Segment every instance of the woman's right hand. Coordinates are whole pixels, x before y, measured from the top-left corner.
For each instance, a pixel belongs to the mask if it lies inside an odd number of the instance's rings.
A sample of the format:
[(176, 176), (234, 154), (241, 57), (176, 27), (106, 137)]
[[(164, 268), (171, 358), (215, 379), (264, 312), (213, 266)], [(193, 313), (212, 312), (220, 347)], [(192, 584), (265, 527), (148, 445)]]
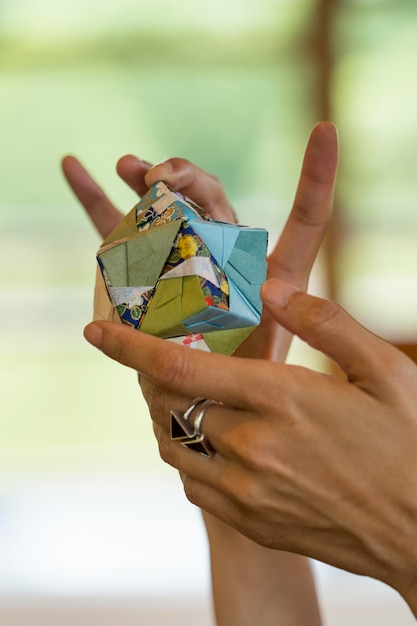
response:
[(211, 458), (204, 457), (170, 439), (170, 395), (159, 398), (159, 410), (152, 413), (162, 458), (180, 471), (187, 497), (192, 502), (258, 543), (268, 547), (303, 554), (352, 572), (374, 577), (389, 584), (401, 593), (417, 616), (417, 453), (417, 366), (395, 348), (362, 327), (336, 304), (307, 295), (288, 283), (272, 280), (265, 283), (262, 294), (270, 314), (281, 325), (335, 361), (346, 374), (346, 379), (261, 359), (252, 360), (190, 350), (110, 322), (95, 323), (86, 328), (86, 337), (108, 356), (142, 373), (144, 394), (158, 384), (184, 397), (201, 396), (221, 401), (224, 405), (210, 406), (201, 429), (216, 451)]

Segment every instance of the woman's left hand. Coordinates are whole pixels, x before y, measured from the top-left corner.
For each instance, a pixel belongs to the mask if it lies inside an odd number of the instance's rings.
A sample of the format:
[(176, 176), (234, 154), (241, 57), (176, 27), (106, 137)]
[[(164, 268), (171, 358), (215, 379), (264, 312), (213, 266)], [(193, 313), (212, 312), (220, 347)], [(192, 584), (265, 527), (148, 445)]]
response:
[[(312, 267), (331, 219), (334, 187), (338, 160), (337, 134), (334, 125), (323, 121), (315, 126), (308, 141), (293, 206), (281, 236), (268, 258), (268, 278), (279, 278), (287, 281), (302, 289), (306, 288)], [(154, 166), (130, 154), (117, 161), (117, 173), (139, 196), (144, 195), (150, 186), (159, 180), (163, 180), (202, 206), (213, 219), (229, 222), (235, 221), (234, 212), (219, 180), (185, 159), (175, 158), (166, 160)], [(70, 186), (101, 236), (106, 237), (123, 218), (122, 214), (76, 158), (67, 155), (62, 162), (63, 172)], [(266, 310), (260, 324), (238, 350), (236, 355), (254, 358), (268, 358), (274, 360), (285, 360), (292, 336), (281, 328)]]
[[(283, 619), (292, 624), (321, 624), (308, 561), (295, 555), (266, 549), (254, 543), (206, 512), (204, 517), (210, 542), (214, 601), (218, 625), (251, 624), (256, 620), (265, 625)], [(332, 124), (322, 123), (314, 128), (308, 142), (298, 187), (293, 206), (283, 233), (268, 259), (268, 278), (286, 278), (302, 288), (306, 287), (310, 271), (331, 218), (333, 194), (338, 155), (336, 130)], [(127, 156), (118, 161), (117, 171), (129, 186), (140, 195), (144, 194), (149, 186), (158, 180), (163, 180), (198, 203), (215, 219), (234, 222), (234, 213), (218, 180), (183, 159), (171, 159), (153, 167), (135, 157)], [(76, 159), (68, 156), (63, 162), (64, 172), (70, 185), (101, 235), (105, 237), (123, 217), (101, 189)], [(254, 358), (285, 359), (291, 340), (291, 334), (283, 329), (265, 308), (260, 324), (239, 349), (237, 355)], [(167, 415), (167, 407), (179, 406), (186, 407), (190, 399), (178, 394), (176, 389), (167, 389), (162, 381), (153, 381), (149, 378), (142, 378), (141, 385), (153, 418), (157, 421)]]

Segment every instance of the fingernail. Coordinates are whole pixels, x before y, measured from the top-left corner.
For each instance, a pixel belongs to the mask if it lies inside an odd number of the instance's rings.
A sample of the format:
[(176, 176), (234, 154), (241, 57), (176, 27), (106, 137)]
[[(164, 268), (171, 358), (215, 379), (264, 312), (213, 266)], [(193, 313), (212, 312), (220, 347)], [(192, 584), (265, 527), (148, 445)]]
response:
[(101, 351), (102, 339), (102, 329), (96, 324), (92, 323), (85, 327), (84, 332), (84, 336), (87, 341), (92, 345)]
[(296, 287), (283, 281), (276, 279), (267, 280), (262, 287), (261, 292), (262, 299), (265, 304), (272, 307), (284, 308), (287, 306), (289, 298), (296, 292), (301, 291)]
[(169, 160), (165, 160), (155, 164), (154, 168), (158, 167), (161, 168), (161, 167), (168, 173), (170, 173), (174, 171), (174, 168), (172, 162)]
[(162, 161), (154, 165), (151, 169), (146, 172), (145, 177), (145, 182), (149, 187), (153, 184), (158, 181), (164, 181), (170, 184), (174, 184), (174, 168), (172, 163), (168, 160), (166, 161)]
[(126, 154), (119, 159), (119, 162), (122, 161), (126, 162), (128, 160), (136, 164), (141, 162), (141, 158), (140, 160), (136, 155), (130, 154)]

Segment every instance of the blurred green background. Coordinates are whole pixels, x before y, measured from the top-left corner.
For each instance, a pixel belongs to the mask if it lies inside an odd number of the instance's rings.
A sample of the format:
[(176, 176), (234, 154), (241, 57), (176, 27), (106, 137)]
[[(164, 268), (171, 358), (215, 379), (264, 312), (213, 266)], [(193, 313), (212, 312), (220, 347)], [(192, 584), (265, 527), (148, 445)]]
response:
[[(2, 403), (0, 418), (0, 472), (68, 469), (133, 468), (158, 464), (151, 426), (132, 373), (108, 361), (84, 342), (81, 329), (91, 318), (97, 237), (62, 179), (58, 162), (65, 153), (77, 154), (119, 207), (127, 211), (135, 204), (135, 196), (117, 177), (114, 166), (119, 157), (129, 152), (153, 163), (173, 155), (188, 158), (221, 179), (243, 223), (269, 228), (272, 240), (277, 236), (289, 210), (309, 129), (318, 120), (315, 106), (317, 70), (310, 45), (318, 3), (312, 0), (241, 0), (237, 2), (190, 0), (121, 0), (112, 4), (91, 0), (4, 0), (0, 2), (0, 379)], [(338, 124), (341, 142), (341, 161), (337, 201), (345, 239), (335, 259), (340, 301), (366, 324), (389, 338), (415, 338), (417, 313), (417, 85), (415, 80), (417, 5), (414, 0), (340, 0), (332, 36), (335, 49), (331, 88), (333, 120)], [(305, 353), (306, 363), (315, 361)]]

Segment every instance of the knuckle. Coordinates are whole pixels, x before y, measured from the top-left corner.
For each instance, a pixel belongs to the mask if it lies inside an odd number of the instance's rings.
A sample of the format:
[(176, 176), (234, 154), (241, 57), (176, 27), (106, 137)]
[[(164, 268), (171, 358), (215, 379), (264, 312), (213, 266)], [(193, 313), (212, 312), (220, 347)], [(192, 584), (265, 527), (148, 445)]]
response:
[(222, 183), (220, 179), (215, 175), (211, 174), (209, 174), (209, 177), (213, 185), (219, 192), (223, 193), (224, 188)]
[(159, 452), (161, 459), (166, 463), (176, 468), (176, 447), (171, 440), (169, 436), (167, 431), (161, 426), (155, 423), (154, 428), (154, 432), (157, 440)]
[(250, 517), (253, 512), (257, 511), (258, 513), (262, 510), (264, 502), (264, 497), (262, 493), (262, 486), (259, 480), (252, 475), (248, 475), (245, 479), (235, 486), (233, 493), (233, 498), (240, 509), (244, 512), (245, 516)]
[(158, 423), (153, 423), (153, 428), (154, 434), (158, 444), (159, 445), (164, 436), (164, 430), (161, 425), (157, 424)]
[(173, 157), (166, 161), (171, 166), (174, 176), (175, 184), (173, 180), (173, 186), (179, 190), (185, 187), (186, 188), (191, 184), (194, 179), (196, 175), (196, 170), (197, 168), (190, 160), (179, 157)]
[(166, 420), (166, 416), (169, 412), (166, 405), (166, 395), (163, 391), (160, 386), (150, 383), (145, 384), (145, 389), (142, 388), (144, 397), (148, 407), (152, 420), (157, 423), (164, 423)]
[(167, 342), (164, 349), (155, 354), (152, 366), (152, 378), (159, 383), (169, 388), (178, 389), (191, 373), (186, 356), (186, 348), (179, 347)]
[(117, 329), (105, 327), (103, 333), (102, 352), (114, 360), (122, 364), (135, 369), (135, 365), (137, 360), (137, 332), (133, 329), (121, 325), (116, 328)]
[(172, 165), (174, 169), (179, 170), (183, 169), (187, 169), (191, 167), (195, 167), (189, 160), (181, 157), (173, 157), (169, 159), (168, 158), (166, 162), (168, 162)]
[(310, 204), (305, 204), (301, 202), (296, 202), (293, 206), (292, 212), (292, 216), (294, 220), (304, 226), (315, 228), (322, 229), (324, 230), (326, 226), (330, 224), (331, 220), (331, 216), (330, 211), (323, 215), (322, 212), (319, 216), (312, 212)]
[(254, 472), (258, 472), (263, 470), (271, 452), (270, 447), (270, 434), (267, 425), (257, 421), (256, 428), (253, 428), (252, 422), (246, 426), (241, 428), (235, 435), (233, 439), (233, 453), (237, 456), (247, 469)]
[[(384, 364), (383, 375), (381, 373), (381, 382), (383, 382), (386, 389), (391, 393), (395, 392), (401, 394), (404, 387), (401, 383), (409, 378), (411, 367), (414, 371), (414, 362), (404, 353), (390, 344), (383, 342), (385, 356), (383, 360)], [(375, 350), (375, 371), (379, 372), (382, 352), (379, 350)]]
[(315, 299), (314, 304), (308, 312), (309, 321), (311, 325), (319, 327), (332, 325), (333, 326), (337, 326), (342, 322), (343, 314), (342, 309), (334, 302), (321, 299)]
[(139, 372), (138, 373), (138, 382), (145, 400), (149, 405), (148, 398), (153, 392), (153, 388), (155, 385), (151, 380)]
[(127, 355), (131, 349), (131, 337), (126, 334), (122, 343), (118, 337), (105, 331), (103, 335), (102, 351), (108, 356), (114, 360), (124, 364)]
[(213, 202), (218, 203), (229, 206), (227, 199), (226, 193), (223, 185), (220, 179), (217, 176), (209, 174), (209, 179), (212, 190), (212, 196)]
[(174, 465), (173, 464), (172, 454), (170, 450), (170, 443), (164, 435), (158, 434), (157, 438), (159, 453), (160, 456), (163, 461), (170, 465)]
[(188, 500), (194, 505), (198, 505), (199, 501), (199, 493), (198, 484), (196, 480), (190, 476), (185, 473), (182, 477), (183, 486), (184, 492)]

